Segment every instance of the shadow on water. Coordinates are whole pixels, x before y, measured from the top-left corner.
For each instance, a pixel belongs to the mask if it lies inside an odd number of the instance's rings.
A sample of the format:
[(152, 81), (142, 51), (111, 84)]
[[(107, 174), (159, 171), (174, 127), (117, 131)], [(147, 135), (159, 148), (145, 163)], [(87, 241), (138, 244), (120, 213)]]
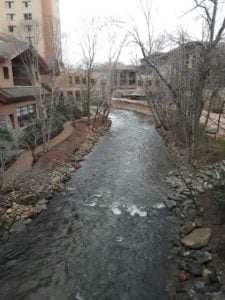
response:
[(12, 236), (10, 241), (1, 248), (0, 299), (9, 300), (19, 299), (86, 300), (140, 300), (144, 299), (157, 300), (169, 299), (164, 291), (169, 269), (168, 256), (168, 237), (172, 234), (174, 227), (169, 221), (168, 214), (162, 203), (167, 192), (162, 182), (162, 178), (169, 168), (168, 156), (164, 144), (152, 125), (152, 118), (131, 112), (123, 112), (119, 111), (112, 114), (113, 124), (111, 130), (104, 135), (100, 142), (88, 156), (81, 169), (65, 187), (65, 191), (56, 197), (50, 202), (48, 210), (44, 212), (29, 226), (25, 232)]

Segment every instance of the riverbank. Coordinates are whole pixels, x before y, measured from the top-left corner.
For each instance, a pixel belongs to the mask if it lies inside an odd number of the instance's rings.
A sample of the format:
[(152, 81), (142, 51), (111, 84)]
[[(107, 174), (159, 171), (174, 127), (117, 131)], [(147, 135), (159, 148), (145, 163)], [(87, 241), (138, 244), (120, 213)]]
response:
[(106, 124), (101, 124), (101, 118), (99, 118), (96, 123), (95, 129), (88, 128), (85, 120), (80, 120), (76, 122), (76, 126), (66, 140), (51, 149), (46, 153), (40, 154), (36, 163), (27, 171), (21, 174), (20, 178), (15, 181), (12, 186), (6, 187), (0, 197), (0, 242), (6, 242), (11, 234), (22, 231), (35, 218), (43, 211), (47, 209), (48, 203), (53, 196), (63, 190), (63, 184), (70, 180), (72, 174), (82, 167), (80, 163), (91, 150), (98, 141), (100, 137), (110, 126), (110, 121)]
[(170, 258), (176, 266), (177, 272), (176, 276), (168, 281), (167, 290), (169, 292), (171, 299), (225, 299), (225, 258), (223, 254), (225, 250), (225, 220), (223, 213), (225, 210), (224, 194), (223, 192), (225, 184), (225, 164), (223, 148), (220, 148), (220, 142), (212, 140), (209, 136), (204, 136), (204, 142), (199, 150), (199, 158), (195, 161), (193, 165), (189, 165), (185, 159), (186, 155), (182, 148), (172, 139), (169, 132), (165, 132), (160, 129), (159, 132), (166, 142), (170, 152), (172, 161), (174, 165), (174, 170), (169, 172), (166, 181), (170, 188), (170, 193), (165, 203), (167, 207), (175, 216), (179, 221), (180, 231), (179, 236), (175, 236), (172, 240), (173, 247), (171, 251)]

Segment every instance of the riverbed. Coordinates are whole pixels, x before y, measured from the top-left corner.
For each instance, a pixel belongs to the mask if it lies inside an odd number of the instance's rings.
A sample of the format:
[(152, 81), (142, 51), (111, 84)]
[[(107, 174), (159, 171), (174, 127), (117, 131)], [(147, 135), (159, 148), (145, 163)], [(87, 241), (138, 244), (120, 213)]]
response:
[(170, 167), (169, 155), (162, 139), (154, 128), (152, 117), (132, 112), (118, 110), (111, 115), (112, 127), (101, 139), (83, 163), (81, 168), (65, 186), (65, 190), (60, 194), (54, 197), (49, 204), (48, 210), (44, 212), (24, 231), (11, 236), (10, 240), (1, 248), (0, 299), (9, 300), (27, 299), (32, 300), (121, 300), (165, 300), (169, 299), (165, 291), (166, 280), (170, 275), (170, 266), (168, 258), (170, 237), (173, 233), (174, 227), (170, 220), (169, 214), (164, 204), (167, 193), (167, 188), (162, 182)]

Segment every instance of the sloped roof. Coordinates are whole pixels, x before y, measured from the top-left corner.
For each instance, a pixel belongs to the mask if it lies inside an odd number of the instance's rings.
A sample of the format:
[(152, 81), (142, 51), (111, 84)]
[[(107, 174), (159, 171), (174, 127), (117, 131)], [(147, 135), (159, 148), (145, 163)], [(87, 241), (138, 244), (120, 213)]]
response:
[(26, 43), (22, 41), (17, 40), (11, 41), (1, 41), (0, 39), (0, 63), (4, 63), (7, 61), (12, 60), (18, 56), (23, 54), (26, 51), (32, 51), (32, 52), (37, 54), (39, 60), (39, 64), (42, 68), (46, 73), (50, 71), (49, 65), (47, 61), (41, 56), (33, 46)]
[(29, 48), (29, 45), (20, 41), (14, 41), (6, 42), (0, 41), (0, 61), (5, 61), (10, 60), (14, 58), (22, 53)]
[(26, 87), (19, 87), (5, 88), (1, 88), (0, 91), (0, 102), (5, 103), (10, 103), (14, 102), (19, 101), (24, 98), (24, 99), (29, 98), (35, 98), (35, 95), (49, 95), (50, 93), (47, 89), (39, 87), (25, 86)]

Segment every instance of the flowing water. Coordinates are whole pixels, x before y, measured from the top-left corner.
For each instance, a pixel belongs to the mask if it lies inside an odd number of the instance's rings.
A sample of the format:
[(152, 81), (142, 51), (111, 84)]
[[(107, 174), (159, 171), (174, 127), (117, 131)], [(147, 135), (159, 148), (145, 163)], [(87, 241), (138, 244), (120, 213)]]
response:
[(168, 239), (173, 230), (169, 220), (168, 213), (163, 204), (167, 192), (161, 180), (169, 169), (169, 159), (163, 142), (152, 125), (151, 117), (144, 116), (133, 112), (117, 111), (112, 116), (112, 128), (101, 138), (100, 142), (88, 156), (82, 167), (65, 187), (65, 191), (51, 200), (48, 210), (44, 212), (28, 226), (26, 231), (11, 236), (9, 242), (1, 247), (0, 294), (0, 300), (18, 300), (22, 299), (37, 300), (65, 300), (140, 300), (144, 299), (157, 300), (166, 300), (165, 283), (170, 271), (168, 260)]

